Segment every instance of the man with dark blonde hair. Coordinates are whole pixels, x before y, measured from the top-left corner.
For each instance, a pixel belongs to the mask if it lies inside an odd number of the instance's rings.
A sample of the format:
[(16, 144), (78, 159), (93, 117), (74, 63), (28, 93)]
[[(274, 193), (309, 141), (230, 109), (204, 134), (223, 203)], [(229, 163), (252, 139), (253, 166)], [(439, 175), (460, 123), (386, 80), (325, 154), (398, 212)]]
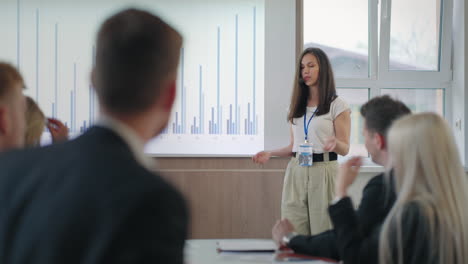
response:
[(100, 122), (77, 139), (64, 143), (13, 153), (0, 159), (0, 256), (0, 263), (70, 264), (77, 263), (167, 263), (182, 264), (184, 243), (187, 236), (188, 215), (185, 203), (180, 193), (158, 176), (151, 159), (144, 155), (144, 144), (163, 130), (167, 124), (175, 98), (177, 69), (182, 41), (180, 34), (158, 17), (141, 10), (129, 9), (120, 12), (107, 19), (101, 27), (97, 35), (96, 65), (92, 73), (92, 81), (98, 96), (102, 116)]
[(22, 91), (24, 87), (24, 82), (22, 77), (16, 68), (9, 64), (0, 61), (0, 152), (16, 148), (23, 147), (24, 143), (25, 125), (25, 111), (26, 109), (25, 98)]

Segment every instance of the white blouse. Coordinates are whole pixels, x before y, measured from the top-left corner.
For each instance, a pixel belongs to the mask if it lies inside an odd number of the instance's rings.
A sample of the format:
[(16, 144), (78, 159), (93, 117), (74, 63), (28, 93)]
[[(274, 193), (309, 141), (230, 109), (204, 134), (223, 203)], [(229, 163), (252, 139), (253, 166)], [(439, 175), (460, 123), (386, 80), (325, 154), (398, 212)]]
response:
[[(351, 111), (347, 103), (338, 96), (330, 105), (330, 111), (326, 114), (318, 116), (316, 114), (311, 121), (308, 130), (308, 142), (312, 144), (314, 153), (324, 153), (323, 148), (326, 140), (332, 136), (336, 136), (333, 122), (339, 114), (345, 111)], [(304, 121), (304, 116), (295, 119), (294, 117), (292, 127), (294, 139), (293, 152), (297, 152), (300, 145), (305, 142)], [(306, 125), (316, 109), (316, 107), (307, 107), (306, 116)]]

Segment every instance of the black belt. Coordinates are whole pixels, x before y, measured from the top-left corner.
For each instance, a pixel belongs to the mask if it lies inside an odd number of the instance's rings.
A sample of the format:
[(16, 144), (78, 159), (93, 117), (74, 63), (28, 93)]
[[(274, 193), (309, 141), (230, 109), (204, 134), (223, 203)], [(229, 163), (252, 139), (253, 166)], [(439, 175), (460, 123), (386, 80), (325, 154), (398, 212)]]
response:
[[(324, 160), (324, 153), (313, 153), (313, 162), (323, 162)], [(337, 153), (333, 152), (328, 152), (329, 157), (329, 161), (333, 161), (337, 160)], [(292, 152), (292, 156), (295, 157), (297, 153), (296, 152)]]

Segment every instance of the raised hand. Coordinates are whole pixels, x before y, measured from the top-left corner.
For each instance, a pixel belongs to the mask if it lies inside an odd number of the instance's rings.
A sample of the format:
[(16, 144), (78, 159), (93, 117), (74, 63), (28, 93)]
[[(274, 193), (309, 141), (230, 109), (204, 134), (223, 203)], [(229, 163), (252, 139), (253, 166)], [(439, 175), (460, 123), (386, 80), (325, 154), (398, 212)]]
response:
[(51, 134), (52, 138), (52, 140), (54, 143), (68, 140), (68, 134), (69, 136), (68, 128), (60, 121), (56, 119), (52, 118), (48, 118), (47, 127), (49, 130)]
[(342, 197), (347, 195), (347, 190), (349, 187), (355, 180), (359, 172), (360, 168), (362, 164), (362, 160), (361, 157), (353, 157), (341, 165), (339, 171), (338, 176), (335, 187), (335, 193), (338, 197)]

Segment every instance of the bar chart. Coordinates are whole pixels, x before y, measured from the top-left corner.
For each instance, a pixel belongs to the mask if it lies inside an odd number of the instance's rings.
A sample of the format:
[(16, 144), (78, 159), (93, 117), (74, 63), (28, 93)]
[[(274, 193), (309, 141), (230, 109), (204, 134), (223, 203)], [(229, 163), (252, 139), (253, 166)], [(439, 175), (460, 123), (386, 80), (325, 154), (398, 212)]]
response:
[[(136, 1), (137, 6), (160, 15), (182, 33), (185, 42), (181, 51), (177, 83), (177, 97), (169, 123), (160, 136), (150, 141), (146, 147), (147, 154), (166, 155), (249, 155), (263, 148), (264, 44), (264, 0), (230, 0), (226, 1), (204, 0), (149, 1), (149, 0)], [(0, 5), (0, 28), (6, 32), (6, 40), (0, 52), (0, 59), (16, 65), (25, 78), (27, 88), (24, 93), (35, 99), (46, 115), (62, 120), (68, 127), (72, 135), (77, 136), (98, 122), (98, 101), (90, 80), (95, 54), (95, 36), (99, 26), (106, 17), (128, 6), (129, 2), (124, 0), (108, 1), (84, 1), (80, 4), (55, 0), (36, 1), (32, 0), (4, 0)]]

